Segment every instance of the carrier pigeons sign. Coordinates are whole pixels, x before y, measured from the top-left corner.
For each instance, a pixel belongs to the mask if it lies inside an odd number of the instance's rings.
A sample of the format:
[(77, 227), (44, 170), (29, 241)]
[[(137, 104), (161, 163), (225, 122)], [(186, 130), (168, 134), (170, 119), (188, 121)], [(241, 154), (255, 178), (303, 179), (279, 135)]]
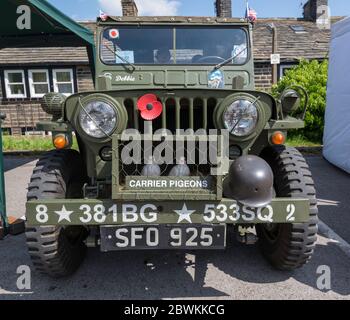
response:
[(131, 176), (126, 176), (126, 188), (130, 190), (140, 190), (149, 189), (153, 190), (162, 189), (160, 190), (169, 189), (192, 189), (211, 189), (211, 184), (210, 177), (203, 178), (195, 176), (191, 177), (177, 177), (174, 180), (171, 176), (165, 177), (153, 177)]

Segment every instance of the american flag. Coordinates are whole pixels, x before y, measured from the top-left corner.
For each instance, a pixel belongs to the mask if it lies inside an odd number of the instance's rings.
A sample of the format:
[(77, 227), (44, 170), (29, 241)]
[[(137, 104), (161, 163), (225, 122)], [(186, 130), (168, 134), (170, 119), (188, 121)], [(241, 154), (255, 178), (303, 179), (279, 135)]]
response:
[(108, 19), (108, 15), (107, 14), (100, 10), (100, 18), (102, 21), (106, 21)]
[(257, 18), (257, 12), (251, 8), (250, 9), (249, 5), (247, 1), (246, 14), (246, 18), (248, 21), (252, 23), (256, 22)]

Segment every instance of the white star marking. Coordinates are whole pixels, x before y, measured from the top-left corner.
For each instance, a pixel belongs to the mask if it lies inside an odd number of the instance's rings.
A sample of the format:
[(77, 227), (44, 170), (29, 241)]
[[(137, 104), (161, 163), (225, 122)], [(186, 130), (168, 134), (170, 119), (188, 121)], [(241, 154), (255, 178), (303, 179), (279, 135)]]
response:
[(61, 210), (62, 211), (54, 211), (55, 213), (59, 215), (58, 223), (59, 222), (60, 222), (64, 220), (69, 221), (67, 222), (71, 222), (70, 217), (70, 215), (74, 212), (72, 211), (67, 211), (64, 205), (63, 206)]
[(182, 222), (184, 220), (189, 221), (187, 222), (192, 223), (190, 215), (197, 210), (188, 210), (186, 205), (184, 202), (182, 209), (180, 210), (174, 210), (179, 216), (178, 223)]

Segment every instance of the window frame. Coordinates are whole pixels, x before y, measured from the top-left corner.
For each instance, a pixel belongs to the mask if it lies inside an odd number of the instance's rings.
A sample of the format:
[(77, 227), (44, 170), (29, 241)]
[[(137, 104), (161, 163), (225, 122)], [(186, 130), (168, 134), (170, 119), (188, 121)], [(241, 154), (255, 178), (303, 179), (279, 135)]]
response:
[[(69, 96), (75, 93), (75, 84), (74, 73), (72, 68), (55, 68), (53, 69), (52, 70), (53, 88), (53, 92), (59, 93), (58, 86), (58, 84), (71, 84), (72, 89), (72, 93), (61, 93), (67, 96)], [(57, 73), (59, 72), (69, 72), (70, 74), (71, 80), (66, 82), (58, 82), (57, 79)]]
[[(109, 66), (113, 66), (124, 67), (128, 64), (120, 63), (122, 64), (112, 63), (105, 62), (103, 58), (102, 46), (104, 35), (104, 31), (113, 28), (123, 27), (127, 28), (138, 27), (140, 28), (140, 25), (131, 24), (123, 26), (121, 25), (113, 26), (103, 26), (98, 41), (99, 61), (104, 65)], [(247, 42), (247, 55), (246, 59), (243, 63), (237, 64), (228, 64), (224, 67), (241, 67), (249, 63), (250, 60), (252, 60), (252, 46), (251, 39), (247, 28), (239, 26), (227, 25), (223, 26), (214, 26), (218, 29), (223, 28), (241, 29), (245, 33)], [(136, 66), (141, 67), (147, 67), (154, 66), (158, 67), (163, 66), (197, 67), (213, 66), (217, 65), (215, 63), (209, 64), (186, 64), (170, 63), (166, 64), (154, 63), (132, 63)], [(166, 28), (168, 27), (172, 29), (173, 35), (173, 42), (176, 41), (176, 34), (178, 28), (183, 28), (192, 26), (194, 25), (159, 25), (147, 24), (141, 26), (152, 27)], [(211, 25), (200, 25), (199, 27), (214, 27)], [(172, 49), (170, 50), (174, 50), (174, 43)], [(172, 57), (175, 57), (175, 54), (173, 53)]]
[[(41, 98), (46, 94), (39, 94), (35, 93), (34, 83), (35, 84), (47, 84), (48, 93), (49, 92), (51, 92), (50, 83), (49, 69), (28, 69), (28, 80), (29, 84), (30, 96), (32, 98)], [(34, 82), (33, 79), (33, 73), (35, 73), (36, 72), (41, 73), (45, 73), (46, 75), (46, 79), (47, 79), (46, 83), (42, 82)]]
[[(21, 98), (27, 98), (27, 91), (26, 84), (25, 71), (22, 69), (7, 69), (5, 70), (4, 71), (4, 80), (5, 88), (6, 98), (16, 98), (14, 99)], [(22, 75), (22, 82), (20, 83), (10, 83), (9, 80), (9, 74), (11, 74), (12, 73), (21, 73)], [(13, 85), (23, 85), (24, 91), (24, 93), (22, 94), (13, 94), (12, 95), (10, 86)]]
[(297, 34), (301, 34), (308, 33), (304, 26), (300, 25), (291, 25), (290, 27), (293, 31), (293, 32)]
[(296, 64), (280, 64), (279, 69), (279, 80), (283, 78), (284, 76), (284, 72), (285, 70), (289, 70), (294, 68), (298, 65)]

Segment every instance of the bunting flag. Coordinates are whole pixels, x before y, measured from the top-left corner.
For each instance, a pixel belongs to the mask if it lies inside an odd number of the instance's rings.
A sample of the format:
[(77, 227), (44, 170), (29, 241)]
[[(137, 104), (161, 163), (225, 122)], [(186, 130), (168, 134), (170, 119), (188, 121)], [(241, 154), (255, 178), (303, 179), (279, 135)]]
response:
[(99, 15), (101, 20), (104, 21), (106, 21), (108, 19), (108, 15), (102, 11), (100, 9), (100, 15)]
[(254, 23), (256, 22), (257, 18), (257, 12), (251, 8), (249, 6), (248, 0), (246, 3), (246, 18), (249, 22)]

